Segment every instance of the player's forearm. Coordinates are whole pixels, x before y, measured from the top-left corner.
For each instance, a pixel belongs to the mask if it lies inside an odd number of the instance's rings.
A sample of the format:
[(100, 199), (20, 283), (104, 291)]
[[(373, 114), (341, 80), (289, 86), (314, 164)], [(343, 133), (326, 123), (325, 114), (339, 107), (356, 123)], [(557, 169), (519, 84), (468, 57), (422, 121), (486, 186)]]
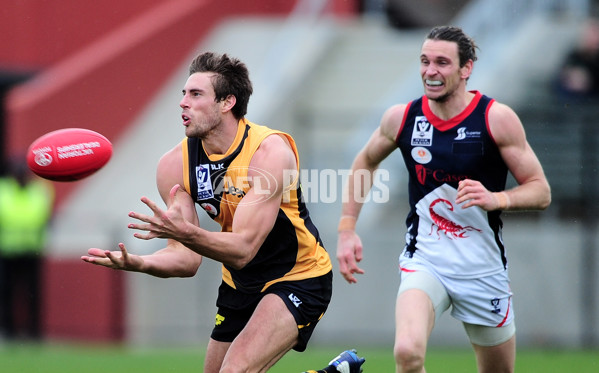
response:
[(344, 186), (344, 190), (341, 215), (343, 220), (352, 217), (357, 220), (364, 202), (373, 184), (374, 173), (376, 170), (376, 165), (369, 165), (364, 158), (359, 155), (353, 162), (351, 171)]
[(196, 253), (237, 269), (243, 268), (254, 256), (263, 241), (256, 238), (252, 232), (247, 232), (251, 229), (249, 227), (233, 232), (216, 232), (208, 231), (198, 227), (192, 235), (191, 234), (183, 244)]
[(547, 208), (551, 202), (551, 193), (549, 183), (544, 179), (536, 179), (527, 182), (512, 189), (504, 191), (504, 192), (507, 197), (507, 206), (504, 210), (542, 210)]
[(162, 278), (179, 277), (191, 277), (195, 275), (200, 265), (202, 260), (201, 256), (184, 247), (180, 247), (174, 248), (170, 243), (167, 247), (152, 254), (141, 256), (143, 262), (139, 271), (153, 276)]

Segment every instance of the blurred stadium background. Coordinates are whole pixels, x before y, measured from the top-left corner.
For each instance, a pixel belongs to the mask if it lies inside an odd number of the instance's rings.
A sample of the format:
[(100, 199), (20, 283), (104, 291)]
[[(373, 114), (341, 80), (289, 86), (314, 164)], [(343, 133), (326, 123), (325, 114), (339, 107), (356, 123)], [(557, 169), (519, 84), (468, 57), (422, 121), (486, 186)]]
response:
[[(598, 102), (578, 103), (559, 97), (553, 88), (561, 60), (578, 42), (583, 21), (592, 16), (597, 2), (589, 0), (387, 0), (108, 0), (100, 2), (71, 0), (4, 0), (0, 12), (0, 92), (2, 99), (2, 154), (4, 158), (24, 152), (31, 141), (50, 130), (68, 127), (84, 127), (104, 133), (114, 144), (114, 156), (108, 166), (90, 178), (74, 183), (56, 183), (57, 202), (44, 269), (43, 326), (46, 341), (81, 341), (122, 342), (132, 345), (186, 345), (206, 342), (212, 326), (221, 267), (207, 259), (194, 279), (157, 279), (138, 274), (119, 273), (81, 263), (79, 258), (89, 247), (116, 248), (117, 242), (125, 242), (133, 253), (148, 253), (163, 247), (161, 241), (137, 242), (126, 228), (128, 211), (144, 209), (138, 198), (144, 195), (159, 201), (155, 186), (155, 167), (159, 157), (183, 137), (178, 103), (190, 60), (200, 51), (212, 50), (237, 56), (248, 64), (255, 88), (248, 112), (249, 120), (290, 132), (298, 142), (311, 211), (336, 266), (336, 224), (340, 209), (339, 200), (327, 197), (340, 194), (342, 179), (322, 170), (344, 170), (376, 125), (384, 109), (393, 103), (409, 101), (422, 93), (418, 72), (418, 55), (425, 33), (435, 24), (455, 24), (474, 37), (481, 49), (469, 86), (512, 106), (521, 115), (531, 143), (544, 166), (553, 189), (554, 203), (545, 213), (505, 213), (505, 238), (515, 299), (519, 345), (540, 348), (597, 348), (599, 337), (597, 230)], [(399, 153), (383, 165), (390, 170), (390, 202), (366, 204), (358, 229), (365, 247), (364, 274), (356, 285), (348, 285), (337, 275), (332, 303), (313, 339), (315, 344), (392, 346), (394, 301), (398, 284), (397, 259), (403, 243), (407, 191)], [(460, 324), (446, 316), (433, 333), (431, 346), (468, 346)], [(217, 228), (201, 214), (202, 226)]]

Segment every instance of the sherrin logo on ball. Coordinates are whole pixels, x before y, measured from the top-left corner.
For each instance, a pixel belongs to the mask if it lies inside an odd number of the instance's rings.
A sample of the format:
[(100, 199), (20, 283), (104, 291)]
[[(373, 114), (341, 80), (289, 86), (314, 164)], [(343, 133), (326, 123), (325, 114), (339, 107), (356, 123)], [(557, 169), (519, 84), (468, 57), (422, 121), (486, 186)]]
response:
[(104, 166), (110, 160), (112, 153), (112, 145), (108, 139), (95, 131), (79, 128), (67, 128), (50, 132), (36, 139), (30, 146), (27, 153), (27, 164), (32, 171), (39, 176), (54, 181), (72, 181), (79, 180), (94, 173)]
[(34, 159), (36, 164), (43, 167), (50, 165), (52, 161), (52, 156), (42, 150), (35, 150), (34, 148), (34, 152), (35, 156)]

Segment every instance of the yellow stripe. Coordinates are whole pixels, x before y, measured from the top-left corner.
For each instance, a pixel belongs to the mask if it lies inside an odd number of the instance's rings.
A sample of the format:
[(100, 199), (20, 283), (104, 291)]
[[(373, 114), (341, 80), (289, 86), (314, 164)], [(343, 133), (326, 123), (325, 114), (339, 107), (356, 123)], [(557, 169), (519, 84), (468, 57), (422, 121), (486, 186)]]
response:
[(181, 142), (182, 146), (183, 169), (184, 186), (187, 192), (191, 195), (192, 195), (189, 176), (189, 168), (188, 147), (187, 138), (186, 138)]
[[(310, 325), (312, 324), (310, 323), (303, 325), (298, 325), (298, 329), (301, 329)], [(323, 314), (322, 312), (318, 319), (319, 320), (324, 316), (324, 312)]]

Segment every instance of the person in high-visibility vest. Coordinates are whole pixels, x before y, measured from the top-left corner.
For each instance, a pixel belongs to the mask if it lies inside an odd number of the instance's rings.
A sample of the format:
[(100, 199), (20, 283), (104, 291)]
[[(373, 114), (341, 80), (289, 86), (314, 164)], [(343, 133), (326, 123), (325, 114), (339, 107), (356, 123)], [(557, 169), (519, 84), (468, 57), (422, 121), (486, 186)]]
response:
[(19, 337), (34, 339), (41, 339), (40, 320), (40, 282), (43, 253), (46, 243), (46, 232), (53, 212), (54, 192), (52, 184), (30, 173), (23, 163), (14, 163), (9, 166), (9, 172), (0, 178), (0, 326), (0, 332), (8, 339)]

